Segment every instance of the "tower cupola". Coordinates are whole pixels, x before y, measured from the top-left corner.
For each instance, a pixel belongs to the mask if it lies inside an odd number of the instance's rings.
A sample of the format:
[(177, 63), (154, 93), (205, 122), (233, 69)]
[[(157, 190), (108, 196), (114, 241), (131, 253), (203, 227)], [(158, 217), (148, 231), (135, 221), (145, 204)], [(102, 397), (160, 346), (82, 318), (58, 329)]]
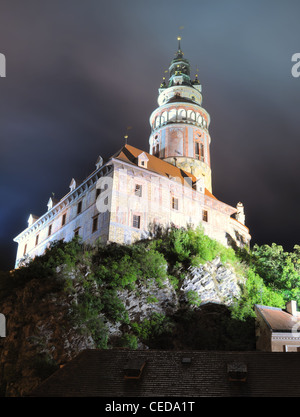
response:
[(180, 45), (181, 38), (178, 38), (178, 48), (174, 58), (171, 62), (169, 68), (169, 78), (167, 82), (164, 78), (159, 88), (158, 103), (159, 107), (150, 115), (151, 134), (149, 139), (150, 149), (150, 153), (158, 157), (191, 173), (204, 182), (206, 188), (211, 192), (212, 190), (211, 179), (210, 156), (209, 148), (211, 139), (208, 130), (210, 120), (210, 116), (202, 106), (202, 88), (197, 75), (192, 81), (190, 63), (184, 56)]

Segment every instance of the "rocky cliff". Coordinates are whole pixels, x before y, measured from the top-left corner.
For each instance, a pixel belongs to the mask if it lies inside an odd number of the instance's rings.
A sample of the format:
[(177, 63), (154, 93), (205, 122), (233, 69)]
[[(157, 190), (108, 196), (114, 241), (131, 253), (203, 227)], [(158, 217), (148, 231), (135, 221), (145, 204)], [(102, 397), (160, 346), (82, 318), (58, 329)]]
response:
[[(54, 278), (40, 280), (36, 278), (31, 280), (1, 302), (1, 311), (7, 319), (7, 333), (5, 338), (0, 339), (0, 377), (1, 395), (18, 396), (26, 395), (57, 368), (76, 356), (79, 352), (87, 348), (97, 348), (97, 342), (86, 325), (81, 323), (76, 326), (70, 318), (70, 314), (78, 303), (81, 294), (85, 292), (84, 284), (76, 281), (77, 271), (68, 271), (68, 279), (76, 282), (71, 291), (66, 291), (65, 281), (66, 275), (62, 269)], [(146, 349), (150, 347), (185, 348), (194, 348), (189, 343), (187, 335), (183, 335), (187, 326), (186, 319), (189, 325), (196, 321), (198, 326), (205, 323), (204, 307), (210, 305), (210, 315), (213, 306), (214, 313), (219, 320), (218, 314), (224, 315), (224, 307), (231, 304), (240, 291), (239, 280), (231, 267), (223, 265), (218, 257), (212, 261), (198, 267), (190, 267), (185, 273), (180, 288), (175, 289), (167, 278), (161, 286), (154, 280), (136, 283), (134, 288), (118, 290), (117, 297), (123, 305), (128, 316), (126, 321), (111, 320), (101, 311), (98, 316), (107, 335), (107, 348), (119, 347), (124, 334), (128, 335), (134, 328), (131, 324), (151, 323), (151, 317), (169, 317), (168, 328), (161, 322), (162, 332), (154, 332), (154, 336), (143, 336), (142, 332), (137, 333), (137, 348)], [(191, 315), (187, 320), (187, 312)], [(149, 343), (144, 343), (147, 338)]]
[[(14, 284), (10, 290), (0, 298), (0, 312), (4, 314), (7, 320), (6, 338), (0, 338), (0, 396), (23, 396), (29, 394), (43, 380), (61, 366), (87, 348), (108, 348), (127, 347), (139, 349), (157, 348), (168, 349), (184, 349), (247, 350), (254, 349), (254, 330), (253, 323), (248, 324), (235, 322), (231, 317), (229, 307), (239, 297), (242, 278), (238, 276), (231, 264), (221, 263), (220, 256), (211, 261), (185, 268), (182, 264), (176, 271), (180, 277), (175, 286), (170, 276), (166, 275), (163, 281), (152, 279), (138, 279), (130, 284), (116, 287), (98, 279), (91, 262), (80, 262), (68, 267), (55, 267), (55, 272), (47, 277), (40, 267), (35, 269), (30, 278)], [(117, 267), (122, 269), (122, 263), (118, 260)]]

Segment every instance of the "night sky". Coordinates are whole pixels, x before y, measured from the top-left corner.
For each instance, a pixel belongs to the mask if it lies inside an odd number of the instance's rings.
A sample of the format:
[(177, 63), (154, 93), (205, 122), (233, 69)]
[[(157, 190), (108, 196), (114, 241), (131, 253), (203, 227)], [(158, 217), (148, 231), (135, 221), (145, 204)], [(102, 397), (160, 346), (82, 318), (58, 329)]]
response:
[(157, 106), (158, 88), (177, 49), (177, 36), (181, 34), (184, 56), (190, 61), (193, 78), (197, 70), (203, 89), (203, 106), (211, 116), (210, 130), (213, 185), (213, 194), (222, 201), (233, 206), (240, 200), (245, 204), (246, 222), (252, 236), (252, 245), (276, 242), (289, 251), (299, 242), (299, 199), (300, 79), (292, 76), (292, 55), (300, 51), (300, 1), (254, 0), (250, 1), (212, 0), (119, 0), (0, 0), (0, 52), (6, 56), (6, 78), (0, 78), (0, 196), (0, 269), (13, 268), (17, 246), (12, 239), (26, 228), (30, 212), (41, 216), (47, 209), (47, 202), (53, 192), (59, 199), (69, 191), (69, 183), (73, 177), (83, 179), (94, 170), (98, 154), (107, 159), (123, 146), (127, 127), (131, 126), (128, 143), (148, 152), (150, 131), (149, 116)]

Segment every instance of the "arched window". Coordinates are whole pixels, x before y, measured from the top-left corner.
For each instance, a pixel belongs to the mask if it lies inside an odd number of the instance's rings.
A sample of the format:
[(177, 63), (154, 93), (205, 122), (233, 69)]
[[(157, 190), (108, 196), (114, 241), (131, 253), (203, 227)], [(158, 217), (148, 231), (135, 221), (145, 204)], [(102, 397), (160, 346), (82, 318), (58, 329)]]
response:
[(178, 109), (178, 113), (177, 120), (186, 120), (187, 116), (187, 114), (186, 109)]
[(166, 124), (168, 120), (167, 118), (168, 114), (167, 111), (164, 111), (161, 116), (161, 125), (165, 124), (165, 122)]
[(168, 114), (168, 120), (172, 122), (176, 122), (176, 109), (171, 109)]
[(160, 118), (158, 115), (155, 119), (155, 128), (158, 128), (160, 125)]
[(197, 122), (201, 127), (203, 122), (203, 118), (200, 113), (197, 117)]
[(190, 121), (195, 122), (196, 118), (196, 113), (192, 110), (187, 110), (187, 120)]

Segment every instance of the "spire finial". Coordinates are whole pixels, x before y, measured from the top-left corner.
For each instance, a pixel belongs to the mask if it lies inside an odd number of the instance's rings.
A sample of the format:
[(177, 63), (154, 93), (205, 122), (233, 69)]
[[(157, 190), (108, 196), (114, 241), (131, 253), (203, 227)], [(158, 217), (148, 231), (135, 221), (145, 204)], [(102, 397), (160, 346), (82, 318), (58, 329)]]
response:
[(178, 51), (181, 51), (181, 43), (180, 45), (181, 37), (179, 36), (177, 37), (178, 43)]
[[(177, 38), (178, 42), (178, 52), (182, 53), (181, 48), (181, 46), (180, 42), (182, 39), (183, 38), (179, 35)], [(184, 28), (184, 26), (180, 26), (179, 29), (179, 31), (182, 31)]]

